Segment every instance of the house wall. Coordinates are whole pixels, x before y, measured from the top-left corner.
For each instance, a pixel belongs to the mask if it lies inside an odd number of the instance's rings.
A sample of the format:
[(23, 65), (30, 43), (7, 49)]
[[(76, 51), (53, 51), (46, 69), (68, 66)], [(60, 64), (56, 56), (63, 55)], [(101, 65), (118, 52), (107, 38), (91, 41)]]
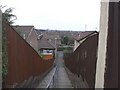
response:
[(74, 47), (73, 51), (77, 50), (75, 49), (81, 44), (75, 40), (74, 41)]
[(104, 76), (105, 70), (106, 56), (107, 41), (108, 29), (108, 11), (109, 3), (107, 2), (101, 2), (101, 13), (100, 17), (101, 15), (100, 20), (100, 28), (99, 37), (98, 52), (97, 66), (96, 69), (96, 80), (95, 87), (98, 88), (104, 88)]
[(73, 48), (74, 52), (80, 44), (84, 41), (86, 40), (84, 39), (82, 40), (79, 41), (79, 42), (75, 40), (74, 41), (74, 50)]

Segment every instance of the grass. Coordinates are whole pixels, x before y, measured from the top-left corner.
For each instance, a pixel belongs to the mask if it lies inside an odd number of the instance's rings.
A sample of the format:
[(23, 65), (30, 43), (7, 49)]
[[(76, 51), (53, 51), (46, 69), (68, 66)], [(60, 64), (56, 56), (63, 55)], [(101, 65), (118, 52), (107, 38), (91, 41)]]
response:
[(39, 54), (42, 59), (44, 59), (44, 55), (43, 54)]

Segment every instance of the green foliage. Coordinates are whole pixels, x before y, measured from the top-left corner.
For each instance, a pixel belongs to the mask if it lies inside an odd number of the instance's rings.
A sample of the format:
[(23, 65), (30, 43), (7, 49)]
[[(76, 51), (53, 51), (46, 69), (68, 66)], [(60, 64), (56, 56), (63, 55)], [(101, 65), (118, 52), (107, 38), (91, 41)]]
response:
[(74, 40), (71, 38), (67, 36), (63, 36), (65, 37), (61, 37), (61, 43), (65, 45), (73, 45), (74, 44)]
[(7, 67), (8, 59), (7, 46), (7, 39), (5, 30), (3, 30), (2, 33), (2, 78), (4, 82), (7, 72)]
[(44, 55), (42, 54), (40, 54), (40, 56), (43, 60), (44, 59)]
[(61, 43), (67, 45), (68, 45), (69, 39), (67, 36), (63, 36), (65, 37), (62, 37)]
[(15, 22), (13, 21), (17, 19), (17, 17), (16, 16), (12, 14), (14, 8), (9, 8), (7, 9), (6, 9), (4, 13), (2, 15), (4, 22), (6, 22), (10, 24), (13, 24)]
[(62, 47), (58, 47), (57, 50), (58, 51), (63, 51), (64, 49), (64, 47), (60, 46)]
[(73, 47), (69, 46), (59, 46), (57, 49), (57, 51), (65, 51), (63, 50), (73, 51)]
[(74, 39), (73, 38), (69, 38), (68, 46), (69, 45), (74, 45)]
[(73, 47), (65, 47), (63, 51), (63, 58), (65, 59), (71, 55), (72, 52), (73, 54)]
[(70, 50), (64, 50), (63, 54), (63, 58), (66, 59), (71, 55), (72, 51)]
[[(7, 70), (7, 64), (8, 64), (8, 52), (7, 52), (7, 34), (6, 34), (6, 30), (4, 30), (4, 26), (3, 26), (3, 29), (2, 29), (2, 80), (3, 82), (5, 81), (5, 77), (6, 77), (8, 70)], [(16, 20), (16, 16), (12, 14), (11, 14), (13, 10), (13, 8), (8, 8), (8, 9), (6, 9), (4, 13), (2, 13), (2, 21), (3, 21), (3, 23), (13, 24), (14, 22), (13, 21)], [(3, 25), (5, 25), (3, 24)]]

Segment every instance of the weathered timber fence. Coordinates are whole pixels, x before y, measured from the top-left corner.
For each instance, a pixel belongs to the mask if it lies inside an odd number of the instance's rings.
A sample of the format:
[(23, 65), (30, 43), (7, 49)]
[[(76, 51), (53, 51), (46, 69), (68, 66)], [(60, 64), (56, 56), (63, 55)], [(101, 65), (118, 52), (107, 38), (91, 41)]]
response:
[(25, 80), (27, 80), (32, 76), (37, 76), (41, 75), (47, 71), (51, 66), (52, 68), (53, 60), (50, 60), (46, 61), (41, 59), (39, 55), (25, 40), (21, 37), (20, 36), (9, 24), (4, 24), (4, 30), (5, 30), (7, 34), (8, 46), (8, 73), (6, 77), (5, 85), (6, 87), (10, 85), (12, 85), (16, 83), (21, 83)]
[(89, 86), (90, 87), (92, 88), (95, 87), (95, 80), (96, 66), (97, 56), (98, 40), (98, 33), (96, 34), (92, 36), (91, 36), (84, 41), (70, 56), (65, 59), (65, 64), (68, 69), (73, 73), (79, 77), (80, 76), (82, 77), (83, 81), (85, 80)]
[(109, 5), (109, 16), (108, 31), (108, 35), (107, 48), (106, 61), (105, 76), (104, 74), (105, 78), (104, 87), (107, 88), (118, 88), (118, 42), (119, 44), (118, 35), (118, 29), (120, 29), (120, 18), (119, 20), (120, 16), (120, 2), (110, 2)]

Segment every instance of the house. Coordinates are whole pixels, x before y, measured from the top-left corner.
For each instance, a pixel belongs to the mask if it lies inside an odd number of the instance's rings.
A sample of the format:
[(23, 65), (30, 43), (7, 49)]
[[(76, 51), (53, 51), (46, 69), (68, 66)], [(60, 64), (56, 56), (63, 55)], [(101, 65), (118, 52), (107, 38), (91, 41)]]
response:
[(40, 34), (37, 40), (38, 40), (38, 51), (40, 55), (44, 56), (43, 60), (44, 59), (47, 60), (55, 58), (55, 55), (56, 51), (55, 53), (56, 47), (51, 41), (48, 41), (50, 40), (46, 37), (45, 33), (44, 35), (42, 34), (41, 36)]
[(46, 37), (48, 38), (50, 42), (51, 42), (55, 45), (56, 45), (57, 48), (60, 44), (61, 46), (61, 38), (59, 34), (60, 33), (58, 33), (54, 31), (48, 31), (46, 32), (45, 33)]
[(36, 28), (36, 31), (39, 35), (44, 34), (45, 37), (51, 42), (55, 45), (56, 45), (57, 48), (60, 44), (61, 46), (61, 38), (59, 34), (58, 32), (57, 34), (57, 32), (53, 30), (54, 31), (50, 30), (45, 30), (41, 29), (37, 30)]
[(28, 25), (16, 25), (12, 27), (26, 40), (28, 37), (30, 33), (34, 28), (34, 26), (30, 25), (26, 26)]
[(95, 31), (83, 31), (85, 32), (80, 32), (78, 36), (74, 37), (75, 41), (74, 39), (74, 50), (73, 48), (74, 52), (80, 44), (86, 40), (87, 37), (88, 39), (88, 37), (93, 35), (99, 32)]
[(37, 51), (38, 51), (38, 43), (37, 38), (38, 40), (38, 34), (37, 34), (35, 29), (34, 26), (30, 25), (32, 26), (28, 25), (29, 26), (23, 25), (25, 26), (21, 25), (15, 25), (17, 26), (13, 26), (13, 27), (23, 38), (24, 39)]

